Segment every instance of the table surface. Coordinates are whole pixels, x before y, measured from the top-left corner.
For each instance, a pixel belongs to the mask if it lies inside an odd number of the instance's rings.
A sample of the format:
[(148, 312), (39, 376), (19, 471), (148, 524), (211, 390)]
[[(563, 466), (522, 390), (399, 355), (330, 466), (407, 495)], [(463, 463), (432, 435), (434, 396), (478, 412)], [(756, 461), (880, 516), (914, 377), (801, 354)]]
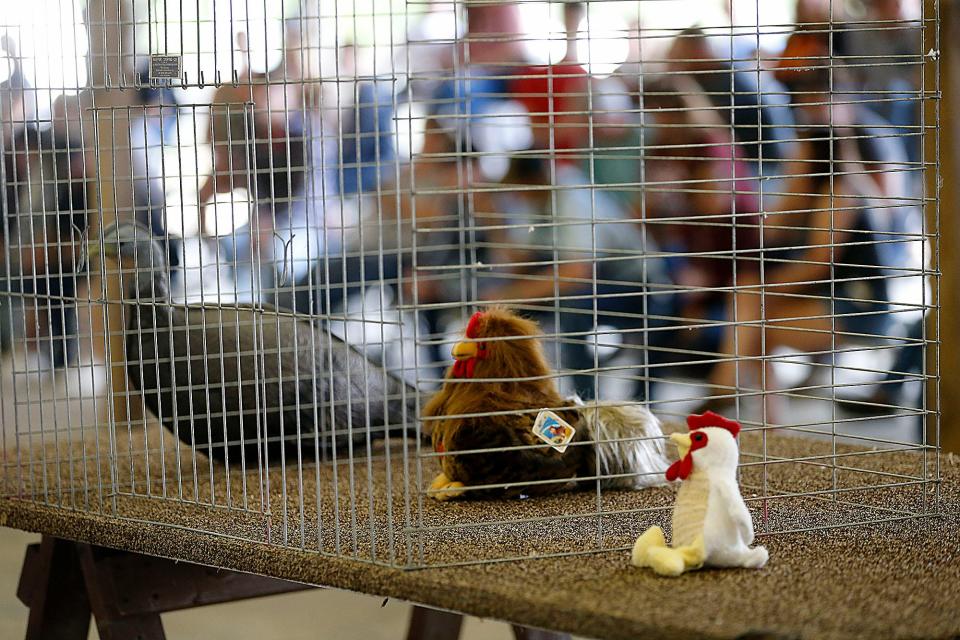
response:
[[(940, 515), (857, 526), (759, 536), (772, 558), (763, 570), (704, 570), (670, 580), (630, 566), (627, 546), (647, 525), (668, 520), (673, 488), (604, 493), (600, 502), (605, 516), (597, 517), (597, 496), (591, 491), (565, 493), (537, 500), (424, 502), (424, 555), (412, 559), (432, 566), (412, 571), (351, 559), (349, 555), (386, 560), (390, 540), (403, 541), (402, 523), (382, 518), (386, 492), (377, 469), (389, 463), (373, 463), (369, 483), (362, 465), (356, 465), (356, 495), (322, 499), (306, 522), (327, 523), (327, 530), (290, 519), (285, 529), (233, 511), (133, 496), (120, 496), (108, 512), (59, 507), (11, 496), (11, 487), (1, 484), (0, 525), (136, 552), (404, 600), (475, 615), (602, 638), (774, 637), (948, 638), (960, 635), (957, 601), (960, 597), (960, 461), (942, 456), (938, 503), (931, 504), (931, 484), (904, 483), (888, 489), (856, 489), (878, 484), (874, 470), (903, 475), (933, 473), (932, 454), (893, 452), (857, 456), (866, 450), (841, 447), (841, 471), (810, 461), (743, 468), (741, 480), (760, 532), (826, 526), (843, 521), (883, 519), (890, 509), (916, 512), (933, 505)], [(830, 444), (770, 434), (765, 443), (768, 455), (795, 458), (802, 454), (815, 455)], [(767, 501), (749, 499), (762, 481), (774, 493), (842, 487), (845, 492)], [(330, 522), (359, 516), (359, 530), (370, 531), (368, 537), (332, 539)], [(477, 563), (469, 562), (593, 549), (598, 543), (610, 550), (595, 554)], [(759, 435), (743, 434), (744, 462), (755, 459)], [(277, 494), (273, 508), (298, 504), (298, 496)], [(322, 473), (310, 474), (320, 485), (302, 485), (305, 493), (329, 487)], [(219, 478), (208, 495), (225, 499)], [(396, 544), (394, 559), (402, 563), (403, 545)], [(350, 514), (350, 499), (365, 507)], [(660, 509), (636, 514), (638, 505)]]

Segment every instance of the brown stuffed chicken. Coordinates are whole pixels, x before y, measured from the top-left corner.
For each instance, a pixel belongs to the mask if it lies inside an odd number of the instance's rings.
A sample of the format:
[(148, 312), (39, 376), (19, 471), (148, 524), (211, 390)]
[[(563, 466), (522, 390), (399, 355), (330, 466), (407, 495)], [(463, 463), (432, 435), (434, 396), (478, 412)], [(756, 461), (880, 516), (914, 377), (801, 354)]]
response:
[[(646, 408), (635, 405), (583, 404), (577, 397), (563, 398), (556, 387), (553, 372), (545, 357), (537, 324), (499, 306), (474, 313), (465, 329), (465, 339), (453, 347), (454, 364), (448, 369), (443, 386), (421, 411), (443, 471), (433, 480), (428, 495), (441, 501), (456, 497), (516, 497), (549, 494), (580, 484), (590, 488), (599, 476), (602, 486), (612, 488), (639, 488), (662, 483), (662, 472), (668, 467), (660, 423)], [(541, 435), (544, 431), (562, 435), (555, 442)], [(553, 426), (543, 426), (544, 414)]]

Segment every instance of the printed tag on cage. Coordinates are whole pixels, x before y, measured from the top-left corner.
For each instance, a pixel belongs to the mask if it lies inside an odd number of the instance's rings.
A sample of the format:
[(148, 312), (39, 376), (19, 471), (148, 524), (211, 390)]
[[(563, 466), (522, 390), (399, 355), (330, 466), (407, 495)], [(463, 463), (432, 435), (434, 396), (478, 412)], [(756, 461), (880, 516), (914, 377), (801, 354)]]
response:
[(151, 55), (149, 70), (149, 80), (165, 80), (180, 79), (182, 74), (182, 57), (175, 55)]
[(534, 424), (533, 431), (535, 435), (549, 444), (562, 454), (566, 449), (576, 432), (574, 428), (566, 422), (555, 413), (545, 409), (540, 411)]

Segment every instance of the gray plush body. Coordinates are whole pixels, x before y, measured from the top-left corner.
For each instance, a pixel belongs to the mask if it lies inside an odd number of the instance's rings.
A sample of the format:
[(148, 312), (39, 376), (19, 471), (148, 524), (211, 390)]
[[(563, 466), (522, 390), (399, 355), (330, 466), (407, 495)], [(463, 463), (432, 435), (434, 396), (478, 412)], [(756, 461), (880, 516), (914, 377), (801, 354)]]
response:
[(116, 243), (118, 256), (134, 260), (135, 272), (124, 279), (127, 375), (132, 386), (141, 392), (146, 407), (182, 441), (219, 458), (226, 456), (239, 465), (241, 454), (250, 466), (265, 458), (264, 462), (277, 463), (284, 448), (289, 456), (298, 448), (312, 459), (314, 450), (339, 447), (338, 456), (381, 436), (393, 425), (393, 435), (401, 435), (404, 421), (414, 422), (416, 392), (315, 322), (278, 311), (269, 306), (231, 305), (212, 307), (174, 304), (169, 301), (169, 278), (162, 249), (145, 228), (127, 222), (104, 232), (105, 243)]

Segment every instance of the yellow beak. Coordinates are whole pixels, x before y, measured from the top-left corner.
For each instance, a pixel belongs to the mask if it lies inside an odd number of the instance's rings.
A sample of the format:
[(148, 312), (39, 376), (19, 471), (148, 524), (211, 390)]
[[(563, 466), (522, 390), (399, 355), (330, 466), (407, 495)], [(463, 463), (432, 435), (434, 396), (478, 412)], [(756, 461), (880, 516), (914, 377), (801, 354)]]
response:
[(454, 345), (452, 349), (452, 356), (457, 360), (466, 360), (475, 357), (478, 351), (478, 346), (476, 342), (459, 342)]
[(692, 441), (690, 435), (685, 433), (674, 433), (669, 436), (671, 441), (677, 446), (680, 458), (683, 458), (689, 451), (692, 445)]

